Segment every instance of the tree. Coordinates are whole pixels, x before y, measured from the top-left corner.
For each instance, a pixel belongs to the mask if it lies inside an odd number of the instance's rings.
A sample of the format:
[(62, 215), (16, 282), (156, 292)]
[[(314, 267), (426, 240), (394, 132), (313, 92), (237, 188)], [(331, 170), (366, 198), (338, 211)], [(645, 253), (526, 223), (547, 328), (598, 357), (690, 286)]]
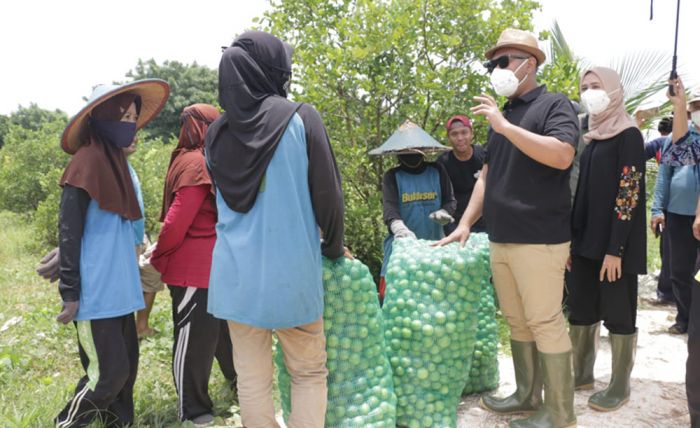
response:
[[(293, 98), (315, 105), (321, 113), (329, 132), (341, 171), (346, 202), (346, 238), (353, 251), (376, 273), (382, 260), (382, 242), (387, 232), (382, 220), (381, 181), (385, 168), (393, 164), (393, 160), (367, 156), (367, 151), (380, 145), (406, 118), (411, 120), (439, 139), (446, 140), (442, 125), (450, 115), (468, 112), (473, 97), (487, 88), (488, 78), (478, 64), (484, 60), (484, 52), (495, 43), (502, 30), (512, 26), (530, 30), (532, 10), (539, 6), (536, 1), (436, 0), (373, 1), (369, 0), (278, 0), (260, 22), (260, 27), (295, 45)], [(485, 121), (477, 119), (477, 141), (485, 139), (486, 130)]]
[(6, 137), (10, 130), (10, 126), (15, 125), (27, 130), (37, 131), (43, 127), (46, 123), (53, 122), (59, 122), (66, 126), (68, 118), (65, 112), (57, 109), (53, 111), (41, 108), (36, 103), (30, 103), (29, 107), (18, 106), (17, 110), (13, 112), (8, 116), (0, 115), (0, 148), (4, 145)]
[(165, 61), (161, 64), (157, 64), (154, 58), (146, 61), (139, 60), (137, 66), (126, 74), (127, 78), (134, 80), (149, 78), (159, 78), (168, 82), (171, 89), (170, 97), (162, 112), (152, 121), (146, 129), (150, 135), (161, 138), (166, 142), (178, 133), (180, 128), (180, 114), (185, 107), (195, 103), (203, 103), (218, 105), (218, 72), (207, 67), (199, 65), (195, 62), (191, 64), (184, 64), (177, 61)]

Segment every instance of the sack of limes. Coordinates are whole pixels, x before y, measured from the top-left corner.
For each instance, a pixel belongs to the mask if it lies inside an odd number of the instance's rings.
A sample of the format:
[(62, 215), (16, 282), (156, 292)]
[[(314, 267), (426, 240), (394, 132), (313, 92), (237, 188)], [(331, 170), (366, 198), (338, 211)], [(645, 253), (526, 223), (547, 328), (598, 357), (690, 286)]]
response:
[(496, 318), (496, 303), (494, 290), (490, 280), (483, 280), (478, 313), (478, 327), (474, 351), (468, 380), (462, 394), (465, 395), (497, 389), (499, 382), (498, 351), (499, 336), (498, 331), (498, 324)]
[[(393, 389), (393, 381), (384, 343), (383, 324), (375, 284), (367, 267), (358, 260), (350, 260), (343, 257), (335, 262), (323, 258), (324, 310), (324, 328), (326, 339), (328, 378), (328, 397), (325, 427), (382, 428), (396, 427), (396, 396)], [(283, 414), (286, 421), (291, 409), (291, 392), (290, 377), (285, 367), (281, 348), (278, 342), (275, 357)]]
[(490, 278), (489, 248), (486, 234), (473, 234), (463, 249), (457, 243), (441, 247), (431, 247), (432, 241), (409, 239), (395, 239), (386, 274), (386, 294), (383, 308), (385, 335), (397, 399), (397, 424), (411, 428), (426, 427), (455, 427), (457, 406), (470, 372), (472, 356), (475, 348), (482, 283)]

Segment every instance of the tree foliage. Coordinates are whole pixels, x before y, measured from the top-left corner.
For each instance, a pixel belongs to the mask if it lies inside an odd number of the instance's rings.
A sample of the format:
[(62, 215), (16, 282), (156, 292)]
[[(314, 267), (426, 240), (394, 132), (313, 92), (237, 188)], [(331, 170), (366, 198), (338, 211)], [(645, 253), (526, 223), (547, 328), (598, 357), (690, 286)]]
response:
[[(479, 65), (484, 59), (484, 52), (495, 43), (502, 30), (513, 26), (530, 30), (532, 10), (539, 6), (536, 1), (442, 0), (403, 0), (399, 1), (355, 0), (278, 0), (260, 22), (260, 26), (295, 46), (293, 98), (314, 105), (321, 113), (329, 132), (343, 178), (346, 203), (346, 239), (354, 252), (377, 273), (382, 257), (382, 241), (387, 231), (382, 221), (381, 180), (385, 170), (394, 163), (394, 159), (370, 158), (367, 151), (380, 145), (405, 119), (411, 119), (441, 141), (446, 137), (442, 127), (448, 116), (467, 113), (473, 97), (486, 89), (488, 80)], [(484, 142), (486, 131), (485, 121), (477, 120), (477, 142)]]
[(160, 65), (153, 59), (145, 60), (139, 60), (135, 68), (127, 73), (126, 77), (135, 80), (150, 78), (159, 78), (168, 82), (171, 89), (170, 97), (163, 110), (148, 126), (148, 133), (154, 137), (167, 141), (180, 130), (180, 114), (185, 107), (195, 103), (203, 103), (218, 105), (218, 71), (199, 65), (195, 62), (191, 64), (184, 64), (177, 61), (165, 61)]
[(0, 149), (4, 144), (6, 135), (8, 134), (11, 126), (15, 125), (27, 130), (31, 130), (36, 131), (43, 127), (45, 123), (57, 121), (66, 124), (68, 119), (67, 114), (59, 110), (49, 110), (41, 108), (36, 103), (32, 103), (27, 107), (19, 106), (17, 110), (6, 116), (0, 114)]

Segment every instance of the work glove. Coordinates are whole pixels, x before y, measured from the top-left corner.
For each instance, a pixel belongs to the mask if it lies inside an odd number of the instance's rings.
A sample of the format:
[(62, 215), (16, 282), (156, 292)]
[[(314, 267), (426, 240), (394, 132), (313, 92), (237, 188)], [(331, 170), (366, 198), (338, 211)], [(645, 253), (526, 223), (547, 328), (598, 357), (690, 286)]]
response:
[(60, 254), (59, 249), (60, 248), (56, 247), (48, 253), (40, 260), (40, 265), (36, 268), (36, 272), (45, 279), (49, 280), (51, 282), (56, 282), (59, 278), (59, 266)]
[(397, 239), (404, 238), (411, 238), (416, 239), (416, 235), (408, 228), (402, 220), (395, 220), (390, 223), (390, 229), (391, 231)]
[(58, 315), (56, 319), (59, 322), (63, 324), (67, 324), (74, 320), (77, 314), (79, 307), (79, 301), (75, 301), (65, 302), (64, 300), (61, 312)]
[(429, 214), (429, 218), (433, 221), (443, 226), (448, 224), (454, 222), (454, 218), (444, 209), (440, 209)]

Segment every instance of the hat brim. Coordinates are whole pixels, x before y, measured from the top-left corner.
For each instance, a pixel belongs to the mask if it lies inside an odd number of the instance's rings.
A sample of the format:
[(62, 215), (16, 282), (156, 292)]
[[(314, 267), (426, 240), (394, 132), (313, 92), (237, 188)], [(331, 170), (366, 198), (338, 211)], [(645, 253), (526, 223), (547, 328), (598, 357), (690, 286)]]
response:
[(127, 93), (138, 95), (141, 99), (141, 108), (135, 128), (140, 129), (144, 127), (160, 113), (168, 99), (170, 92), (170, 88), (167, 82), (161, 79), (144, 79), (120, 86), (91, 101), (76, 114), (69, 122), (62, 135), (61, 142), (61, 147), (67, 154), (74, 154), (81, 145), (81, 141), (88, 129), (88, 118), (94, 108), (104, 102), (120, 94)]
[(509, 48), (517, 49), (528, 53), (532, 55), (536, 58), (538, 66), (545, 62), (546, 56), (544, 52), (538, 48), (533, 47), (528, 45), (516, 43), (505, 43), (500, 45), (497, 45), (486, 51), (485, 57), (490, 61), (493, 57), (495, 52), (500, 49)]
[(451, 148), (443, 146), (444, 147), (437, 147), (431, 146), (429, 147), (414, 147), (406, 149), (394, 150), (386, 150), (381, 148), (374, 149), (367, 153), (370, 155), (400, 155), (405, 154), (424, 153), (422, 154), (439, 153), (451, 150)]

